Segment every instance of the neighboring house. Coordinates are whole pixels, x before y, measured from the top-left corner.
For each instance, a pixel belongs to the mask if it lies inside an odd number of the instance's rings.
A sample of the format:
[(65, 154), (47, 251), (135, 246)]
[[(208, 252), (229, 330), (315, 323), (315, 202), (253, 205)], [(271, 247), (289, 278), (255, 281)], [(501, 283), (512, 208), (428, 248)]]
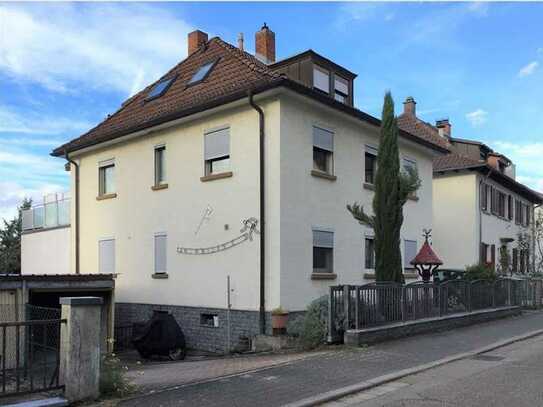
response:
[(9, 314), (3, 313), (0, 318), (3, 322), (23, 319), (29, 312), (37, 318), (56, 318), (56, 313), (49, 311), (50, 308), (60, 309), (59, 299), (63, 297), (82, 296), (97, 296), (103, 298), (104, 302), (102, 317), (102, 341), (104, 350), (112, 345), (106, 339), (113, 336), (114, 290), (114, 274), (73, 274), (74, 257), (72, 253), (73, 231), (71, 227), (71, 217), (70, 213), (71, 201), (69, 194), (53, 193), (45, 196), (41, 202), (35, 201), (31, 209), (22, 210), (21, 259), (21, 274), (0, 276), (0, 305), (6, 309), (11, 310)]
[[(433, 247), (444, 262), (443, 269), (464, 269), (468, 265), (483, 263), (492, 264), (499, 271), (524, 273), (532, 269), (533, 253), (533, 231), (534, 207), (542, 202), (542, 196), (515, 179), (515, 165), (504, 155), (496, 152), (483, 143), (451, 137), (451, 124), (446, 120), (438, 120), (434, 126), (417, 118), (414, 98), (407, 98), (405, 112), (398, 118), (399, 126), (416, 134), (431, 134), (435, 137), (440, 137), (452, 153), (434, 159), (433, 202)], [(505, 254), (509, 264), (504, 271), (506, 263)]]
[[(81, 220), (72, 234), (73, 252), (80, 257), (73, 265), (73, 273), (114, 273), (116, 277), (116, 323), (120, 326), (147, 319), (152, 309), (171, 310), (186, 333), (189, 346), (220, 351), (236, 344), (240, 337), (270, 330), (270, 310), (280, 306), (292, 312), (303, 311), (311, 301), (328, 293), (329, 285), (370, 283), (374, 267), (373, 232), (359, 225), (344, 207), (357, 200), (371, 209), (380, 121), (354, 107), (353, 88), (355, 74), (310, 50), (275, 63), (275, 34), (265, 26), (256, 33), (256, 57), (215, 37), (209, 40), (201, 30), (188, 34), (188, 57), (155, 82), (123, 103), (119, 110), (85, 134), (54, 150), (53, 155), (71, 160), (72, 186), (72, 213)], [(406, 269), (422, 244), (422, 228), (432, 228), (432, 160), (448, 152), (439, 137), (400, 131), (399, 147), (403, 166), (416, 166), (423, 185), (406, 205), (401, 245)], [(227, 318), (228, 296), (232, 310)], [(227, 330), (232, 340), (226, 344)]]

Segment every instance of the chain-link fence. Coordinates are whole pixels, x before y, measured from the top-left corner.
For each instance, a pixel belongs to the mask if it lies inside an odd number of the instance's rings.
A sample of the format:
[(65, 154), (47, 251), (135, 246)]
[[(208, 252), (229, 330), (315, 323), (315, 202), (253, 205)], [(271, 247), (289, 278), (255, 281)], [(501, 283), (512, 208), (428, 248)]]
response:
[(35, 306), (31, 305), (18, 306), (11, 304), (0, 305), (0, 396), (58, 388), (59, 358), (61, 314), (60, 309)]

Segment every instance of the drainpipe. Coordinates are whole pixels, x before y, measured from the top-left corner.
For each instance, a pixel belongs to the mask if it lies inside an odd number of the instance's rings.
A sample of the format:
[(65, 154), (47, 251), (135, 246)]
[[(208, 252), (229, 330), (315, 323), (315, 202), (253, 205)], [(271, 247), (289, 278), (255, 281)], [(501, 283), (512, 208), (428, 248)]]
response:
[(265, 224), (266, 226), (265, 217), (265, 147), (264, 143), (265, 139), (264, 124), (264, 112), (254, 101), (252, 91), (248, 91), (249, 103), (259, 114), (259, 165), (260, 203), (260, 305), (259, 309), (260, 317), (260, 333), (264, 335), (266, 332), (265, 297)]
[(69, 158), (67, 150), (65, 152), (65, 159), (71, 164), (75, 167), (75, 273), (80, 275), (80, 261), (79, 257), (80, 251), (80, 237), (79, 206), (79, 191), (80, 187), (79, 172), (79, 165), (73, 160)]

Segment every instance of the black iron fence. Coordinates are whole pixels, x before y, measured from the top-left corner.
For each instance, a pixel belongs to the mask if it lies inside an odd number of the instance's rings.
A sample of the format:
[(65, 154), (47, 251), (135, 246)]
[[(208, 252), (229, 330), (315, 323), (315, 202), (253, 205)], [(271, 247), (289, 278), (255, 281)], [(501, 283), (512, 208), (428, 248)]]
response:
[(60, 319), (60, 310), (28, 305), (19, 309), (12, 305), (0, 306), (2, 319), (0, 323), (0, 397), (58, 389), (62, 388), (59, 379), (60, 353), (60, 333), (61, 323), (66, 322)]
[(427, 283), (419, 282), (403, 285), (395, 283), (373, 283), (359, 286), (355, 285), (330, 286), (329, 309), (329, 341), (341, 340), (345, 330), (368, 328), (395, 323), (469, 312), (497, 307), (512, 306), (540, 307), (543, 303), (543, 280), (519, 280), (502, 278), (493, 281), (485, 280), (468, 281), (464, 280), (451, 280), (441, 283)]
[(133, 328), (133, 323), (128, 325), (123, 325), (115, 326), (114, 331), (114, 351), (117, 352), (133, 348), (132, 342)]

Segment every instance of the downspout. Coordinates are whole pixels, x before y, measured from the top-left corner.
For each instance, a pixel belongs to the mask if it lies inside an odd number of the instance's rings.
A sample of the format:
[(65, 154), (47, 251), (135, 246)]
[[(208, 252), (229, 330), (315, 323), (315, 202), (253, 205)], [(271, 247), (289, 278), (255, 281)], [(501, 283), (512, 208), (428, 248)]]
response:
[(73, 160), (69, 158), (67, 151), (65, 151), (65, 159), (71, 164), (75, 167), (75, 273), (80, 275), (80, 233), (79, 210), (79, 193), (80, 185), (79, 174), (79, 165)]
[(260, 333), (264, 335), (266, 332), (265, 296), (265, 224), (266, 226), (265, 217), (265, 151), (264, 112), (254, 101), (251, 89), (248, 93), (249, 103), (251, 107), (255, 109), (259, 115), (259, 189), (260, 195), (259, 199), (260, 203), (260, 304), (259, 308), (260, 320)]

